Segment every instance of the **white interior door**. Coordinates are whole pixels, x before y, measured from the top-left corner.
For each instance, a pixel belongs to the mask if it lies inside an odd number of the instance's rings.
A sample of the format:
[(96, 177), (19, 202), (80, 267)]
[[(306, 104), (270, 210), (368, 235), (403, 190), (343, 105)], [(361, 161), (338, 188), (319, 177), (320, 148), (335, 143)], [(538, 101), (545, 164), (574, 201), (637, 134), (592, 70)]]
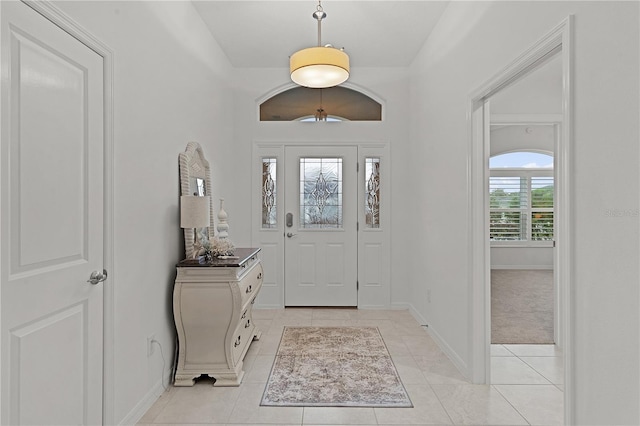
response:
[(287, 146), (285, 153), (285, 306), (357, 306), (357, 147), (349, 146), (309, 147)]
[(93, 285), (87, 282), (92, 271), (103, 271), (103, 58), (82, 43), (22, 2), (1, 2), (2, 115), (1, 188), (1, 346), (2, 424), (102, 424), (103, 308), (103, 283)]

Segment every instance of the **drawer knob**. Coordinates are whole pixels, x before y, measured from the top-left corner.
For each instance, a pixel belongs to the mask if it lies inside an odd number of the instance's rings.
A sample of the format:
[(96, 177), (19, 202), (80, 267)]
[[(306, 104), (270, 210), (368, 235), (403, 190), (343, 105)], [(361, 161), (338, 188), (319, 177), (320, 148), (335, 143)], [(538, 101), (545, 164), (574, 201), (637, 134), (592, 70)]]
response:
[(250, 325), (250, 319), (248, 319), (246, 323), (244, 328), (248, 328)]
[(246, 316), (246, 312), (247, 314), (246, 310), (242, 315), (241, 319), (244, 319)]
[(260, 272), (257, 277), (258, 280), (262, 278), (262, 272)]
[(234, 347), (236, 347), (240, 345), (241, 340), (241, 336), (238, 336), (234, 344)]
[(247, 294), (252, 292), (252, 285), (249, 285), (246, 290), (246, 292)]

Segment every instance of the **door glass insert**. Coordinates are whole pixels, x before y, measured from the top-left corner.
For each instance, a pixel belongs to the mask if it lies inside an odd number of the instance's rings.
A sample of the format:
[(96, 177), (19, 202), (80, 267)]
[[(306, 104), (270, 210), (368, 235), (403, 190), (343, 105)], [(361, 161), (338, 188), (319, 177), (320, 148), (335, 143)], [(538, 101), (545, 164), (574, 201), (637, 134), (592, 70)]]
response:
[(365, 208), (366, 228), (380, 228), (380, 158), (365, 158), (365, 190), (366, 194), (365, 199)]
[(277, 228), (277, 208), (276, 204), (277, 200), (277, 186), (276, 184), (277, 158), (262, 158), (262, 228)]
[(342, 158), (300, 158), (300, 228), (341, 228), (343, 215), (342, 208)]

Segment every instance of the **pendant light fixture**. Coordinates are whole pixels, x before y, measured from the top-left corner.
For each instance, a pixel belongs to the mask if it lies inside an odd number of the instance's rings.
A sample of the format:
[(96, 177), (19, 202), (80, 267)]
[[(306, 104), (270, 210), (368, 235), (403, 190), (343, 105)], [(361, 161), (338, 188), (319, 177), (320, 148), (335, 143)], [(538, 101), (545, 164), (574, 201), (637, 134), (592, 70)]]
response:
[(318, 46), (300, 50), (291, 55), (290, 60), (290, 71), (292, 81), (301, 86), (312, 88), (326, 88), (336, 86), (344, 82), (348, 79), (350, 70), (349, 63), (349, 56), (341, 49), (337, 49), (330, 45), (322, 46), (321, 37), (321, 24), (322, 20), (326, 15), (319, 0), (316, 11), (311, 15), (317, 20), (318, 30)]

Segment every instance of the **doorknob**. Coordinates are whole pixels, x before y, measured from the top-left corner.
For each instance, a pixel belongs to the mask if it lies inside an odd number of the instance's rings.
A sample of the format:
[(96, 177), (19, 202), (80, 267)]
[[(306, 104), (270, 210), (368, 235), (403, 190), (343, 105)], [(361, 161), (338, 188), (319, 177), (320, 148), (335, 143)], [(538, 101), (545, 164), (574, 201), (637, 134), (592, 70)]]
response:
[(285, 235), (289, 238), (291, 238), (296, 235), (298, 235), (290, 232)]
[(108, 275), (106, 270), (104, 268), (102, 272), (94, 271), (91, 274), (89, 280), (86, 281), (92, 284), (95, 285), (106, 280)]

